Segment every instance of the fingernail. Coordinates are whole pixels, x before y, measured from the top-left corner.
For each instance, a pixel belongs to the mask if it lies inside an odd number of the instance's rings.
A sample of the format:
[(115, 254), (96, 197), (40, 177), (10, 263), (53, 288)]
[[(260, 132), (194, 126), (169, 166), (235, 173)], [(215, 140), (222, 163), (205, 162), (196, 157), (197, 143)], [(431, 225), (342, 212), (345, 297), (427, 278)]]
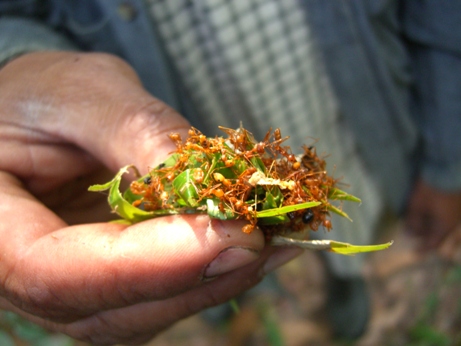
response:
[(267, 274), (298, 256), (305, 250), (298, 248), (283, 248), (278, 250), (267, 259), (264, 265), (262, 270), (264, 274)]
[(217, 256), (211, 263), (206, 266), (204, 273), (204, 278), (211, 278), (231, 271), (241, 267), (254, 261), (259, 258), (259, 252), (255, 250), (247, 248), (237, 247), (229, 247), (229, 248), (222, 250)]

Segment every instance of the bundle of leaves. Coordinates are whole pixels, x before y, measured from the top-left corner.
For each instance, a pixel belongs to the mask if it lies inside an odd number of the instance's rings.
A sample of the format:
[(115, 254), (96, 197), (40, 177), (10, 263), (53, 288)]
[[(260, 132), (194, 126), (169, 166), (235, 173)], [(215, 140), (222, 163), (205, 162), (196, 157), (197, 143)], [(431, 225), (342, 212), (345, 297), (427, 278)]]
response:
[[(173, 132), (170, 137), (177, 147), (168, 159), (153, 169), (146, 175), (132, 182), (129, 189), (122, 194), (119, 189), (122, 176), (132, 166), (123, 167), (113, 180), (106, 184), (91, 186), (90, 190), (97, 191), (109, 190), (109, 203), (113, 210), (128, 223), (133, 223), (156, 217), (175, 214), (206, 213), (211, 217), (223, 220), (240, 219), (248, 221), (242, 230), (246, 233), (251, 233), (257, 226), (263, 231), (267, 239), (277, 245), (300, 245), (300, 243), (293, 244), (293, 240), (283, 236), (308, 229), (316, 231), (321, 225), (328, 230), (332, 228), (330, 213), (335, 213), (348, 218), (339, 205), (331, 204), (336, 201), (346, 201), (361, 202), (358, 198), (347, 193), (337, 187), (338, 180), (327, 174), (325, 160), (317, 155), (314, 146), (303, 146), (303, 154), (294, 155), (290, 147), (281, 145), (288, 137), (282, 138), (280, 129), (269, 130), (262, 141), (256, 141), (251, 133), (243, 128), (233, 129), (219, 127), (228, 137), (207, 137), (195, 128), (189, 130), (188, 137), (183, 141), (179, 134)], [(310, 241), (305, 247), (327, 249), (342, 253), (350, 253), (376, 250), (387, 247), (391, 243), (375, 246), (359, 247), (337, 242)]]

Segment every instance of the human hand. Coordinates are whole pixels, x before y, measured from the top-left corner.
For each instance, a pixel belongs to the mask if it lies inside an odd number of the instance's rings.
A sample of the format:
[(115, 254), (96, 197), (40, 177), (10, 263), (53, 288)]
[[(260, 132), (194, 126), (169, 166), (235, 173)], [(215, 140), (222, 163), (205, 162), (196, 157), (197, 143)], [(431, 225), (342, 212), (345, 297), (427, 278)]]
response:
[(408, 205), (405, 220), (405, 228), (410, 235), (417, 237), (420, 241), (420, 250), (425, 251), (432, 250), (438, 247), (449, 234), (456, 229), (461, 220), (461, 192), (447, 192), (434, 188), (421, 179), (416, 183)]
[(171, 216), (151, 220), (130, 226), (100, 222), (110, 217), (105, 196), (86, 192), (89, 185), (105, 181), (108, 168), (112, 173), (130, 162), (146, 170), (162, 161), (175, 148), (167, 136), (171, 132), (186, 133), (189, 126), (176, 112), (144, 91), (136, 75), (129, 66), (117, 58), (102, 54), (87, 54), (57, 52), (29, 53), (12, 61), (0, 71), (0, 219), (0, 308), (11, 310), (49, 329), (97, 344), (130, 343), (144, 342), (176, 321), (206, 308), (226, 301), (257, 283), (264, 274), (298, 254), (300, 250), (274, 250), (265, 247), (263, 234), (258, 229), (249, 235), (242, 232), (242, 221), (219, 222), (203, 215)]

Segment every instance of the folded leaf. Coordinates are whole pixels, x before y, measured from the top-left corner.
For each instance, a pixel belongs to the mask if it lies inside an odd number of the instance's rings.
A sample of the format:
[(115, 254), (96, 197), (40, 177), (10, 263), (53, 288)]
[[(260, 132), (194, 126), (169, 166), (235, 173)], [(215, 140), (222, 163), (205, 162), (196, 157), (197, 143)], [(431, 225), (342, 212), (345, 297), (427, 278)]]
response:
[(129, 223), (134, 223), (165, 215), (177, 214), (178, 212), (174, 210), (167, 210), (150, 211), (148, 212), (134, 206), (125, 199), (120, 191), (120, 184), (123, 174), (127, 174), (129, 169), (133, 169), (137, 171), (133, 165), (127, 165), (119, 170), (115, 177), (109, 182), (105, 184), (89, 186), (89, 191), (100, 192), (109, 190), (108, 198), (108, 202), (113, 212), (116, 213)]
[(386, 249), (392, 245), (392, 241), (387, 243), (375, 245), (367, 245), (363, 246), (359, 245), (354, 245), (347, 243), (330, 240), (302, 240), (290, 238), (284, 236), (280, 236), (276, 235), (271, 240), (271, 245), (278, 246), (296, 246), (304, 249), (319, 250), (326, 250), (334, 252), (339, 254), (346, 255), (353, 255), (358, 253), (371, 252), (378, 251)]

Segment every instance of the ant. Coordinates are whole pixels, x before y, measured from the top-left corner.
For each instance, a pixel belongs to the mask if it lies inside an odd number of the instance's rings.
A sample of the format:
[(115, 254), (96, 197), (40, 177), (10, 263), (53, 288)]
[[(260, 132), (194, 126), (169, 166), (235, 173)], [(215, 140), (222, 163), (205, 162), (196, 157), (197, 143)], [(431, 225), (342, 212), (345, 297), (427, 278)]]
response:
[[(176, 149), (173, 153), (175, 162), (170, 165), (160, 164), (141, 182), (133, 182), (130, 187), (133, 194), (142, 196), (132, 204), (147, 210), (155, 210), (163, 208), (182, 209), (184, 202), (175, 190), (178, 186), (177, 177), (185, 170), (191, 170), (190, 181), (186, 181), (196, 189), (198, 208), (206, 209), (206, 200), (211, 198), (217, 201), (219, 210), (224, 213), (231, 212), (236, 218), (248, 221), (241, 231), (251, 233), (257, 226), (267, 234), (277, 234), (277, 225), (265, 225), (258, 222), (257, 211), (268, 205), (274, 204), (267, 196), (278, 196), (276, 208), (314, 201), (320, 201), (322, 205), (313, 209), (301, 210), (287, 213), (286, 224), (279, 228), (279, 233), (284, 229), (299, 230), (305, 225), (316, 231), (320, 225), (331, 230), (331, 222), (327, 217), (329, 191), (335, 187), (337, 180), (327, 175), (325, 169), (326, 161), (318, 156), (313, 146), (303, 146), (303, 154), (297, 157), (293, 154), (290, 147), (282, 145), (289, 137), (283, 137), (279, 128), (268, 130), (262, 141), (256, 141), (251, 133), (241, 126), (236, 130), (223, 127), (219, 127), (228, 136), (227, 140), (221, 137), (209, 138), (195, 128), (190, 128), (187, 137), (184, 141), (178, 133), (172, 133), (168, 136), (176, 145)], [(261, 180), (255, 179), (255, 174), (261, 175)]]

